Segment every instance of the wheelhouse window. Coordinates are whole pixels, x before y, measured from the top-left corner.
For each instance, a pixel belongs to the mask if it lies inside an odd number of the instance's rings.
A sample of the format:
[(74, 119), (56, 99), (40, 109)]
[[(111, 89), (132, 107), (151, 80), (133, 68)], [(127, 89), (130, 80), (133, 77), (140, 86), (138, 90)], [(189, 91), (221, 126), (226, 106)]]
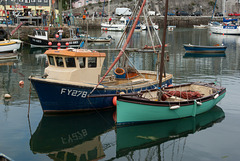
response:
[(88, 66), (89, 68), (93, 68), (97, 67), (97, 57), (89, 57), (88, 60)]
[(86, 65), (86, 58), (84, 57), (78, 57), (79, 67), (81, 68), (85, 68), (86, 67), (85, 63)]
[(62, 67), (64, 67), (63, 58), (61, 57), (56, 57), (55, 60), (56, 58), (56, 62), (57, 66)]
[(41, 31), (38, 30), (37, 33), (37, 35), (41, 36)]
[(65, 60), (67, 68), (68, 67), (76, 67), (75, 60), (73, 57), (66, 57)]
[(55, 64), (53, 56), (48, 56), (49, 62), (49, 64), (55, 66)]

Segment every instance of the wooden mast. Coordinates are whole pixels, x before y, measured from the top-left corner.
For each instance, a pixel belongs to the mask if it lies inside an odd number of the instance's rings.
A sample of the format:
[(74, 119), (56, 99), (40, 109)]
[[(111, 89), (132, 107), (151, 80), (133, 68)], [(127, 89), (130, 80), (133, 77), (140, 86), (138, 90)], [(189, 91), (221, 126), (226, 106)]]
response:
[(168, 0), (166, 0), (165, 7), (165, 11), (164, 24), (163, 39), (162, 43), (161, 58), (160, 70), (159, 77), (159, 86), (161, 89), (162, 81), (162, 76), (164, 68), (164, 55), (165, 45), (166, 37), (167, 21), (168, 5)]

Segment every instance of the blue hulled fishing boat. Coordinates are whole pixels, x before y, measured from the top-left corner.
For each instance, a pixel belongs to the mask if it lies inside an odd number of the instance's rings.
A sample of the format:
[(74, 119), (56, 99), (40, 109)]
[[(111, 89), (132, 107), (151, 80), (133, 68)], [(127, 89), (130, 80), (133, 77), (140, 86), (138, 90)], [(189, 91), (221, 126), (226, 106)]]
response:
[[(146, 89), (153, 89), (157, 87), (158, 80), (157, 79), (157, 72), (153, 71), (137, 71), (133, 69), (129, 70), (125, 68), (117, 68), (114, 70), (114, 74), (103, 77), (101, 83), (96, 87), (99, 82), (104, 61), (106, 54), (95, 51), (83, 49), (72, 49), (55, 50), (47, 50), (45, 53), (48, 59), (48, 66), (45, 70), (45, 74), (42, 76), (30, 76), (29, 78), (38, 95), (42, 108), (43, 112), (68, 112), (101, 109), (113, 107), (113, 97), (96, 97), (88, 98), (89, 94), (95, 95), (117, 94), (121, 92), (130, 93)], [(163, 86), (169, 86), (172, 82), (172, 74), (166, 74), (163, 81)]]

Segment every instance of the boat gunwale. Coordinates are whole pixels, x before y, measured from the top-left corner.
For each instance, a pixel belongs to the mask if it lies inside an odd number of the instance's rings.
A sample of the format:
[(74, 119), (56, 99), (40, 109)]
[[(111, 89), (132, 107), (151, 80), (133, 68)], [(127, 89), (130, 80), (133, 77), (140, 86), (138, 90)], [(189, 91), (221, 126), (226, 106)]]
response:
[(47, 39), (36, 37), (32, 35), (28, 35), (28, 38), (40, 39), (41, 40), (55, 42), (68, 42), (77, 41), (81, 41), (84, 39), (82, 38), (75, 38), (77, 39), (69, 38), (63, 38), (60, 40), (55, 39), (57, 38), (49, 38)]
[[(183, 46), (189, 48), (189, 47), (196, 48), (212, 48), (215, 49), (213, 48), (220, 49), (224, 49), (228, 47), (226, 46), (209, 46), (197, 45), (187, 44), (183, 44)], [(186, 49), (186, 48), (185, 47), (185, 49)]]
[[(145, 105), (155, 106), (157, 107), (162, 106), (167, 107), (177, 105), (184, 106), (191, 105), (195, 103), (195, 101), (200, 102), (206, 102), (213, 99), (216, 94), (219, 94), (219, 96), (224, 95), (222, 94), (226, 93), (226, 88), (222, 87), (218, 88), (214, 88), (220, 90), (219, 92), (212, 93), (212, 94), (207, 96), (195, 99), (174, 102), (172, 101), (161, 101), (163, 102), (148, 100), (150, 99), (143, 98), (136, 96), (126, 96), (122, 95), (117, 97), (117, 100), (120, 101), (125, 102), (138, 104)], [(191, 85), (194, 83), (189, 83), (187, 84), (170, 87), (164, 88), (167, 89), (178, 87), (181, 87)], [(151, 89), (153, 90), (144, 91), (142, 92), (154, 91), (159, 89)], [(210, 87), (213, 88), (215, 87)]]
[[(34, 76), (30, 76), (28, 79), (31, 81), (33, 80), (35, 81), (47, 83), (52, 84), (66, 85), (70, 86), (79, 87), (92, 88), (96, 87), (96, 84), (92, 84), (81, 82), (75, 82), (65, 81), (50, 79), (41, 78), (40, 76), (38, 77)], [(97, 89), (106, 90), (126, 90), (133, 89), (131, 90), (147, 87), (144, 85), (148, 84), (152, 84), (152, 86), (156, 86), (158, 83), (158, 81), (156, 80), (154, 81), (141, 83), (133, 85), (129, 84), (128, 86), (121, 86), (121, 84), (116, 86), (117, 85), (107, 86), (103, 85), (105, 84), (100, 84)], [(173, 78), (169, 76), (170, 78), (165, 80), (165, 81), (170, 80)]]

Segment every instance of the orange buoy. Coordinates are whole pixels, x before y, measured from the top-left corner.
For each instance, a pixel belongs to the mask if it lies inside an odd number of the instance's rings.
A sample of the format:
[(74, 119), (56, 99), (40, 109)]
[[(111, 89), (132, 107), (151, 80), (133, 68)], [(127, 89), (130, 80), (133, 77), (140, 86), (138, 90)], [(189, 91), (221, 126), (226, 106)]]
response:
[(20, 83), (19, 84), (20, 88), (23, 88), (24, 86), (24, 81), (22, 80), (18, 82)]
[(61, 47), (57, 47), (58, 50), (62, 48)]
[(48, 42), (48, 45), (51, 46), (52, 44), (52, 42)]
[(54, 37), (59, 38), (59, 35), (57, 34), (54, 35), (56, 36)]
[(69, 43), (67, 42), (64, 44), (67, 46), (69, 46)]
[(117, 106), (117, 96), (114, 96), (112, 102), (114, 106)]
[(225, 33), (221, 34), (224, 35), (224, 34)]
[(173, 87), (173, 85), (171, 84), (169, 85), (167, 86), (169, 87)]
[(61, 43), (57, 43), (57, 46), (60, 47), (61, 45)]

